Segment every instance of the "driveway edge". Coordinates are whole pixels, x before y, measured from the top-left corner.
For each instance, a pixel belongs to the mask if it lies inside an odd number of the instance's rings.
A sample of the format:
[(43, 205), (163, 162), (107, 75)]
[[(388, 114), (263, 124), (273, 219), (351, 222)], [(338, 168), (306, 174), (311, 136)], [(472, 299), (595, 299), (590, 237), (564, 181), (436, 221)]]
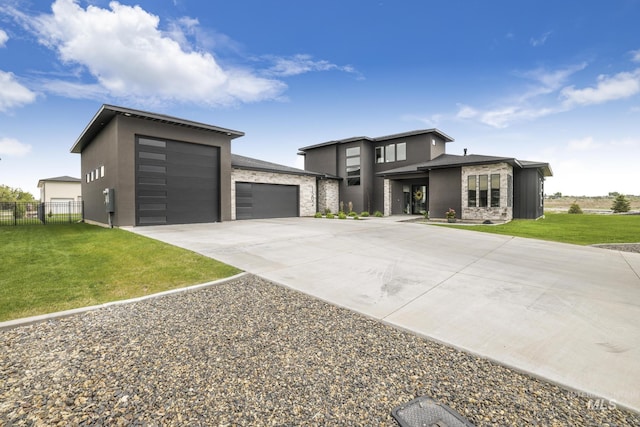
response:
[(0, 322), (0, 331), (7, 330), (19, 327), (47, 321), (71, 316), (113, 306), (129, 304), (163, 296), (194, 291), (208, 287), (217, 285), (239, 279), (250, 274), (246, 272), (243, 272), (233, 276), (205, 283), (164, 291), (157, 293), (124, 300), (119, 300), (96, 305), (40, 315)]

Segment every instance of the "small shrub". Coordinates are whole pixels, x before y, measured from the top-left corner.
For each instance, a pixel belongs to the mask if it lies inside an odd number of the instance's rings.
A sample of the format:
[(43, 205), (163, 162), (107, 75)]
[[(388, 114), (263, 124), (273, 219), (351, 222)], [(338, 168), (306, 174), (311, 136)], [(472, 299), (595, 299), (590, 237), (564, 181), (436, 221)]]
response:
[(364, 211), (362, 212), (361, 212), (360, 216), (363, 217), (369, 217), (370, 215), (368, 211)]
[(356, 217), (357, 215), (357, 213), (352, 211), (351, 210), (348, 214), (348, 216), (352, 217)]
[(425, 211), (427, 212), (424, 212), (423, 217), (424, 215), (424, 218), (428, 220), (429, 218), (429, 211)]
[(354, 220), (358, 220), (361, 218), (357, 215), (356, 215), (354, 216), (353, 217)]
[(614, 213), (618, 213), (627, 212), (630, 210), (630, 203), (629, 201), (624, 195), (620, 194), (621, 195), (617, 195), (612, 205), (611, 209), (612, 209)]
[(338, 219), (346, 219), (347, 217), (347, 216), (344, 212), (340, 211), (338, 215)]
[(336, 216), (332, 213), (331, 212), (327, 213), (325, 217), (328, 219), (334, 219), (335, 217)]
[(583, 212), (579, 205), (575, 202), (571, 204), (569, 210), (568, 208), (568, 213), (571, 214), (583, 214)]
[(324, 213), (326, 215), (332, 213), (330, 208), (325, 208)]
[(322, 218), (322, 216), (323, 216), (321, 212), (315, 212), (317, 213), (313, 216), (316, 218)]
[(378, 211), (375, 211), (374, 214), (375, 217), (382, 217), (384, 216), (382, 212)]

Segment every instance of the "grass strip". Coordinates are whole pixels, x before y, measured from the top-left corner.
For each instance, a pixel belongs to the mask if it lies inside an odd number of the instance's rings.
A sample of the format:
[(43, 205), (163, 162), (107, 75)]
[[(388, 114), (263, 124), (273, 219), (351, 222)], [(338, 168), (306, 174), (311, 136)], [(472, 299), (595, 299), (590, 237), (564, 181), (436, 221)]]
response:
[(0, 227), (0, 321), (54, 312), (147, 295), (163, 291), (215, 280), (240, 273), (236, 268), (186, 250), (118, 229), (110, 229), (84, 224), (57, 224), (44, 226), (40, 225), (11, 227)]
[(640, 243), (640, 215), (615, 215), (547, 213), (544, 218), (536, 220), (514, 220), (506, 224), (486, 226), (465, 226), (449, 224), (442, 224), (442, 226), (461, 228), (482, 232), (553, 241), (582, 245), (613, 243)]

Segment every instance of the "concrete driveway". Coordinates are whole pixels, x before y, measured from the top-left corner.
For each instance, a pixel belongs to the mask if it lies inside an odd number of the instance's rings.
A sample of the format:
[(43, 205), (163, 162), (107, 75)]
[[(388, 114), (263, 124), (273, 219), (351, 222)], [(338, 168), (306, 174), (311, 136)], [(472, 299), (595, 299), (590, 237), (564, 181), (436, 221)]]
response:
[(614, 403), (640, 412), (640, 254), (442, 228), (398, 221), (399, 217), (356, 221), (306, 218), (259, 220), (203, 224), (133, 228), (133, 232), (201, 253), (289, 287), (397, 326), (485, 357), (594, 397), (604, 398), (606, 406)]

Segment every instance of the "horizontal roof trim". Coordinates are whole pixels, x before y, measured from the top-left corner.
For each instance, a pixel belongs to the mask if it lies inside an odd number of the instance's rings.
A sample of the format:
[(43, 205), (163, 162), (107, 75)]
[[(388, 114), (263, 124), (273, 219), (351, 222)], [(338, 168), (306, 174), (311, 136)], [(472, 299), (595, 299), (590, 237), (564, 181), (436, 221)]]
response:
[(104, 104), (92, 119), (73, 145), (70, 151), (73, 153), (81, 153), (82, 151), (104, 127), (107, 124), (117, 115), (159, 122), (179, 126), (225, 134), (233, 139), (244, 135), (244, 133), (239, 131), (224, 128), (161, 114)]
[(427, 129), (417, 130), (400, 133), (378, 137), (373, 138), (365, 136), (353, 137), (338, 140), (334, 140), (325, 142), (300, 148), (299, 150), (302, 151), (328, 146), (360, 141), (375, 142), (379, 142), (425, 134), (429, 134), (432, 133), (437, 135), (447, 142), (451, 142), (455, 140), (439, 130), (435, 128)]
[(507, 163), (515, 167), (522, 168), (536, 168), (543, 169), (543, 176), (553, 176), (548, 163), (538, 162), (523, 161), (510, 157), (489, 156), (481, 155), (461, 155), (443, 154), (430, 161), (379, 172), (375, 175), (382, 176), (406, 175), (422, 171), (427, 171), (437, 169), (444, 169), (457, 167), (501, 163)]
[(76, 178), (68, 176), (61, 176), (59, 177), (54, 177), (45, 179), (41, 179), (37, 182), (39, 187), (41, 183), (48, 182), (52, 182), (73, 183), (80, 183), (82, 182), (80, 178)]
[(312, 176), (319, 178), (334, 178), (325, 174), (308, 171), (292, 167), (243, 156), (235, 154), (231, 154), (231, 164), (232, 168), (268, 172), (273, 173), (297, 175)]

